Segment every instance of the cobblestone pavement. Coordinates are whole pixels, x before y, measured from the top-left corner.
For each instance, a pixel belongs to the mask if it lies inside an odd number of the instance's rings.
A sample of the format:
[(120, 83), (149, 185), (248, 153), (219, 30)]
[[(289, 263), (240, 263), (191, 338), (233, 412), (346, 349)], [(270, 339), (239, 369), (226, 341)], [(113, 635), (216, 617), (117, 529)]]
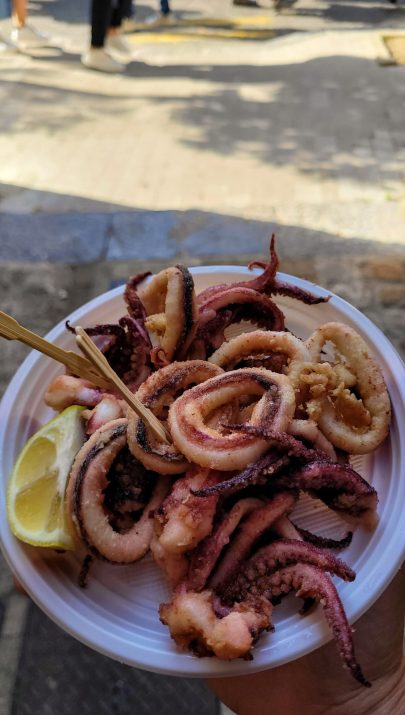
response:
[[(83, 70), (77, 61), (87, 39), (86, 7), (77, 0), (34, 2), (31, 13), (33, 23), (50, 33), (53, 46), (33, 56), (0, 51), (0, 306), (41, 335), (76, 307), (141, 269), (158, 270), (170, 261), (189, 264), (246, 263), (253, 257), (266, 255), (269, 232), (276, 230), (283, 271), (320, 283), (357, 306), (379, 326), (405, 357), (404, 100), (404, 68), (379, 66), (376, 57), (384, 55), (383, 35), (403, 30), (405, 5), (394, 11), (387, 2), (300, 0), (275, 13), (267, 2), (254, 14), (218, 0), (173, 3), (181, 18), (224, 18), (246, 28), (263, 27), (274, 33), (272, 39), (257, 41), (226, 36), (175, 36), (176, 31), (130, 34), (136, 56), (123, 77), (108, 77)], [(201, 683), (143, 673), (111, 661), (89, 650), (58, 629), (24, 596), (15, 591), (7, 566), (0, 564), (0, 715), (70, 715), (76, 712), (141, 715), (151, 712), (206, 715), (218, 712), (219, 705)], [(28, 351), (12, 342), (1, 344), (0, 392)], [(144, 19), (153, 7), (144, 3), (138, 5), (138, 20)]]

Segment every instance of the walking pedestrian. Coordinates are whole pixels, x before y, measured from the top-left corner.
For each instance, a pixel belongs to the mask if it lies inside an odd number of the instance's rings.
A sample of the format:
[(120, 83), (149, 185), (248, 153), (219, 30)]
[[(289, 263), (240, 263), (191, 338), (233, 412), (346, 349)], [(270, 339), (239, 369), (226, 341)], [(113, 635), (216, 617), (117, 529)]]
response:
[(83, 65), (89, 68), (110, 73), (116, 73), (124, 70), (125, 64), (111, 56), (116, 53), (127, 58), (132, 57), (132, 49), (130, 43), (122, 36), (121, 29), (123, 18), (128, 16), (130, 4), (128, 0), (91, 0), (91, 42), (90, 47), (82, 56), (81, 60)]
[(13, 28), (11, 32), (11, 39), (14, 45), (21, 49), (27, 49), (41, 46), (46, 43), (46, 36), (27, 23), (27, 0), (12, 0), (12, 20)]
[(172, 16), (172, 12), (168, 0), (160, 0), (160, 11), (146, 19), (146, 23), (150, 25), (157, 25), (164, 24), (170, 21)]

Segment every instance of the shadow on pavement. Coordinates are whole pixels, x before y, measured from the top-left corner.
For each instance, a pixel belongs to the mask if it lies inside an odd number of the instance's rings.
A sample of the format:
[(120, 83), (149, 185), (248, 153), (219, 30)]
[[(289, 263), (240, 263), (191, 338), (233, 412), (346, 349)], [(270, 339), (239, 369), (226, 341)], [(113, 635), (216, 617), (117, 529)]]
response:
[(294, 13), (299, 16), (312, 17), (319, 17), (336, 22), (358, 23), (369, 27), (376, 26), (382, 23), (385, 23), (391, 18), (394, 11), (396, 20), (398, 19), (398, 15), (405, 17), (405, 8), (401, 6), (401, 0), (398, 0), (397, 6), (390, 3), (389, 0), (352, 0), (339, 0), (339, 2), (331, 2), (320, 8), (313, 7), (305, 8), (300, 7), (299, 3), (295, 6)]
[[(119, 117), (125, 123), (130, 122), (140, 107), (165, 105), (169, 114), (177, 124), (193, 128), (193, 138), (181, 138), (177, 140), (195, 150), (215, 152), (225, 157), (236, 152), (253, 156), (260, 162), (277, 166), (291, 165), (304, 174), (311, 174), (323, 178), (348, 178), (355, 182), (398, 180), (399, 169), (395, 164), (395, 153), (405, 147), (405, 134), (402, 115), (396, 109), (405, 99), (405, 86), (398, 82), (398, 70), (380, 68), (374, 60), (336, 55), (297, 63), (268, 66), (232, 65), (178, 65), (153, 66), (134, 61), (127, 67), (126, 78), (133, 78), (135, 83), (121, 82), (119, 94), (106, 93), (52, 86), (47, 67), (38, 65), (35, 82), (18, 81), (18, 93), (14, 93), (12, 102), (4, 104), (1, 119), (1, 130), (15, 133), (40, 130), (46, 125), (48, 131), (56, 134), (81, 123), (89, 125), (102, 114)], [(163, 79), (174, 80), (178, 78), (193, 80), (193, 88), (188, 94), (176, 94), (176, 86), (163, 96), (148, 91), (148, 84), (142, 80)], [(6, 69), (0, 84), (5, 95), (14, 82), (14, 71)], [(381, 147), (377, 136), (386, 134), (387, 120), (389, 124), (389, 140), (386, 146)], [(77, 56), (65, 55), (57, 61), (79, 61)], [(50, 103), (54, 108), (51, 114), (47, 111)]]
[[(90, 0), (85, 0), (80, 2), (73, 0), (36, 0), (30, 7), (30, 17), (34, 17), (46, 16), (60, 22), (72, 24), (78, 24), (89, 23), (90, 13)], [(136, 20), (140, 22), (157, 12), (159, 0), (152, 0), (149, 4), (135, 2), (136, 12)], [(193, 16), (199, 14), (191, 9), (187, 12), (187, 16)]]
[[(39, 263), (63, 266), (91, 265), (88, 281), (98, 274), (98, 265), (103, 264), (102, 275), (109, 276), (108, 262), (136, 261), (140, 266), (136, 270), (155, 269), (157, 264), (180, 261), (190, 265), (225, 263), (247, 264), (254, 257), (267, 257), (270, 235), (276, 233), (278, 252), (285, 266), (291, 256), (298, 260), (344, 254), (348, 264), (352, 255), (381, 254), (388, 251), (403, 253), (403, 243), (361, 239), (353, 233), (347, 238), (336, 233), (280, 222), (275, 215), (267, 220), (247, 219), (222, 213), (192, 209), (186, 210), (158, 210), (134, 209), (121, 205), (8, 185), (0, 184), (0, 262), (22, 264)], [(15, 290), (6, 272), (0, 280), (0, 292), (6, 301)], [(13, 200), (18, 207), (25, 205), (27, 213), (13, 210)], [(130, 269), (126, 267), (119, 277), (125, 282)], [(18, 284), (18, 293), (22, 304), (24, 296)], [(107, 280), (101, 290), (106, 290), (110, 287)], [(314, 280), (314, 273), (302, 276)], [(78, 304), (69, 306), (72, 311)]]

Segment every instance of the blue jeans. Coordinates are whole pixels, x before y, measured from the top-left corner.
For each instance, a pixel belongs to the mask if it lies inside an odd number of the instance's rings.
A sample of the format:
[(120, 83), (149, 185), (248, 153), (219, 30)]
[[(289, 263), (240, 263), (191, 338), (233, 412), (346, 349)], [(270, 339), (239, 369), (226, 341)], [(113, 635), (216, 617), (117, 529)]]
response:
[(170, 13), (170, 8), (168, 0), (161, 0), (160, 3), (161, 13), (164, 15), (166, 15)]

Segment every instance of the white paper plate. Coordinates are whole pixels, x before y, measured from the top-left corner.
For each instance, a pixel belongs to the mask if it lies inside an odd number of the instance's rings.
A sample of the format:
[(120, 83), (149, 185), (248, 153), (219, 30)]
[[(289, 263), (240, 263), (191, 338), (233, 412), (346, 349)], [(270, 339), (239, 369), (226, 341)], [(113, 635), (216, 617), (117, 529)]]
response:
[[(54, 414), (43, 402), (44, 389), (50, 379), (60, 372), (60, 366), (33, 351), (25, 361), (8, 387), (0, 407), (0, 453), (1, 457), (0, 534), (3, 551), (11, 567), (37, 605), (60, 626), (87, 645), (113, 658), (130, 665), (162, 673), (200, 677), (250, 673), (278, 665), (301, 656), (325, 643), (331, 636), (320, 608), (304, 618), (297, 614), (299, 603), (293, 596), (274, 610), (275, 632), (262, 637), (255, 649), (253, 661), (222, 662), (214, 658), (199, 659), (178, 651), (158, 617), (158, 604), (168, 599), (168, 591), (160, 574), (150, 559), (125, 567), (98, 563), (92, 568), (88, 588), (83, 590), (78, 587), (77, 579), (80, 563), (73, 554), (58, 556), (26, 546), (14, 538), (7, 525), (5, 499), (6, 483), (16, 457), (30, 435)], [(368, 342), (383, 370), (392, 401), (393, 417), (390, 437), (376, 453), (356, 460), (355, 466), (377, 489), (379, 496), (379, 524), (372, 534), (359, 527), (343, 557), (358, 573), (354, 583), (336, 582), (349, 619), (352, 623), (375, 601), (397, 571), (405, 554), (404, 506), (405, 502), (405, 458), (398, 431), (405, 426), (405, 367), (389, 341), (372, 323), (354, 308), (334, 295), (328, 303), (308, 306), (288, 298), (281, 298), (277, 301), (285, 312), (289, 329), (304, 339), (319, 324), (333, 320), (342, 321), (355, 328)], [(117, 288), (88, 303), (70, 316), (72, 324), (92, 325), (112, 321), (123, 315), (122, 288)], [(252, 275), (246, 268), (222, 266), (192, 269), (198, 291), (212, 284), (242, 280)], [(300, 507), (300, 520), (318, 533), (328, 527), (328, 520), (307, 501)], [(62, 322), (51, 331), (47, 338), (65, 348), (73, 348), (73, 340)], [(281, 279), (325, 296), (326, 291), (304, 281), (281, 274)]]

